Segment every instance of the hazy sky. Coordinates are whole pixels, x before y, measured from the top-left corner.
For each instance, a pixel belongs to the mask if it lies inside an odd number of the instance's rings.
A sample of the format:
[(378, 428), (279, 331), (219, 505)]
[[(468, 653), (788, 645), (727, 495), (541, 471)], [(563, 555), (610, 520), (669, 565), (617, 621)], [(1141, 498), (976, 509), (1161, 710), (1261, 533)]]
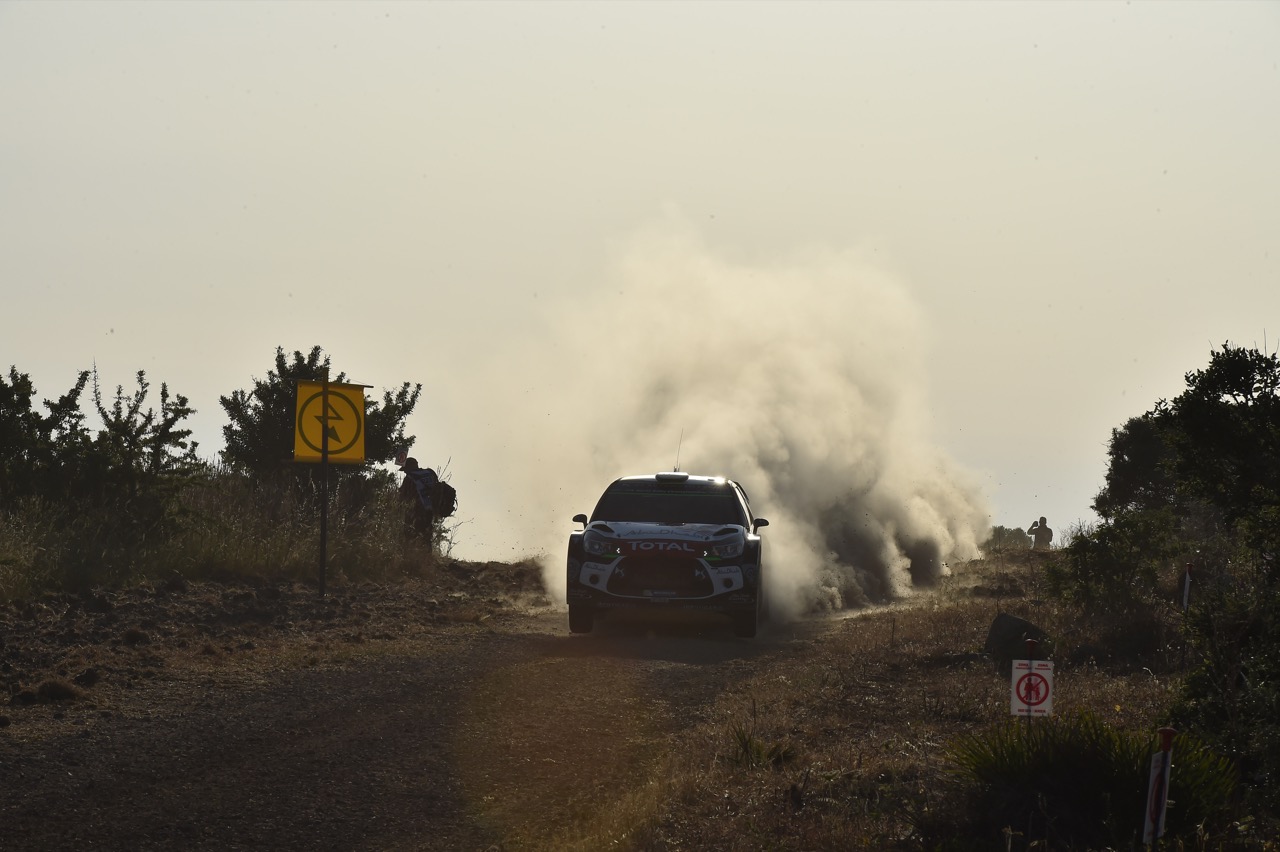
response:
[[(801, 443), (842, 471), (863, 433), (827, 431), (857, 417), (885, 441), (906, 430), (913, 465), (935, 452), (992, 523), (1024, 527), (1041, 514), (1057, 529), (1086, 518), (1103, 479), (1110, 430), (1179, 390), (1223, 341), (1276, 349), (1280, 324), (1280, 3), (220, 3), (0, 2), (0, 366), (30, 373), (42, 397), (57, 397), (95, 362), (106, 385), (129, 384), (138, 369), (190, 398), (203, 455), (217, 453), (225, 417), (216, 399), (270, 370), (274, 352), (322, 346), (352, 379), (381, 388), (421, 381), (425, 396), (409, 426), (424, 464), (449, 464), (462, 506), (457, 555), (504, 558), (562, 546), (572, 512), (588, 510), (609, 478), (673, 466), (683, 431), (682, 465), (752, 479), (751, 461), (732, 447), (762, 447), (770, 410), (791, 424), (758, 512), (791, 515), (777, 475)], [(642, 398), (665, 412), (641, 432)], [(711, 368), (715, 387), (678, 382)], [(733, 424), (753, 423), (741, 444)], [(896, 415), (875, 417), (877, 398)]]

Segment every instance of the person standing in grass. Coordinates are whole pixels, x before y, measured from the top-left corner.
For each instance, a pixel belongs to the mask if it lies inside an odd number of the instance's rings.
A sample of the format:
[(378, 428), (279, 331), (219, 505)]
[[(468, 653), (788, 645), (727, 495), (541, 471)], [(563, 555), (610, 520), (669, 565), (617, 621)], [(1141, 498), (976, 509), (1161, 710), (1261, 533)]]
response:
[(1029, 527), (1026, 533), (1033, 538), (1032, 549), (1037, 551), (1049, 549), (1053, 534), (1052, 529), (1047, 526), (1046, 517), (1042, 516)]
[(399, 499), (405, 504), (405, 522), (414, 532), (430, 540), (434, 521), (432, 494), (439, 481), (437, 474), (430, 468), (421, 468), (415, 458), (409, 456), (400, 467), (405, 475), (398, 492)]

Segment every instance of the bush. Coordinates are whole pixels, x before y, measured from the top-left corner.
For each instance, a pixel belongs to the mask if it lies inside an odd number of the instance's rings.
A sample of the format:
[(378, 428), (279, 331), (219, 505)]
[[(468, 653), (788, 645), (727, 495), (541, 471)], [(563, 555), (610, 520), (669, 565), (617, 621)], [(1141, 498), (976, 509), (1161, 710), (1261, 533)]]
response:
[(1269, 568), (1244, 556), (1227, 562), (1200, 566), (1193, 577), (1192, 605), (1187, 615), (1187, 629), (1195, 656), (1174, 714), (1175, 722), (1203, 732), (1218, 748), (1239, 762), (1243, 780), (1250, 785), (1252, 803), (1273, 814), (1280, 811), (1280, 594)]
[(1087, 533), (1075, 534), (1069, 546), (1060, 551), (1062, 558), (1054, 560), (1046, 566), (1046, 583), (1051, 594), (1091, 611), (1134, 612), (1149, 611), (1160, 602), (1159, 582), (1161, 572), (1182, 550), (1171, 530), (1177, 525), (1169, 511), (1129, 512)]
[[(203, 470), (189, 432), (180, 425), (192, 412), (185, 397), (159, 386), (159, 410), (146, 406), (151, 387), (143, 370), (136, 373), (137, 389), (128, 394), (118, 385), (112, 398), (104, 397), (96, 370), (80, 372), (75, 386), (56, 402), (45, 401), (46, 415), (34, 410), (35, 390), (28, 377), (11, 367), (8, 382), (0, 380), (0, 492), (4, 532), (0, 537), (0, 595), (24, 596), (48, 587), (75, 589), (116, 582), (131, 575), (139, 564), (148, 562), (165, 539), (178, 529), (181, 511), (175, 497), (184, 484)], [(102, 425), (95, 435), (85, 428), (80, 398), (92, 378), (92, 403)]]
[(993, 552), (1018, 551), (1025, 551), (1030, 549), (1032, 540), (1021, 528), (1010, 528), (997, 525), (992, 528), (990, 537), (985, 544), (985, 548)]
[[(1026, 833), (1025, 841), (1043, 840), (1048, 848), (1128, 848), (1141, 831), (1151, 757), (1157, 748), (1151, 737), (1119, 732), (1084, 710), (1067, 716), (1034, 721), (1012, 720), (989, 732), (961, 738), (952, 745), (947, 755), (963, 779), (972, 784), (968, 804), (973, 836), (998, 837), (1008, 828)], [(1188, 735), (1175, 737), (1170, 794), (1171, 804), (1166, 821), (1166, 838), (1194, 838), (1204, 825), (1226, 825), (1235, 782), (1233, 766)]]

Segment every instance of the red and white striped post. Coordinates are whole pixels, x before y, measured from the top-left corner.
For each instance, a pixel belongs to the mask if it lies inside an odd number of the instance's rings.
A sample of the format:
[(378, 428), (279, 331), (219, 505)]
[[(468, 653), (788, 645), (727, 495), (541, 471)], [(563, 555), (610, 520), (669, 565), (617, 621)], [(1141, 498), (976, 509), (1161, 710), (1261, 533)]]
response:
[(1148, 795), (1144, 818), (1143, 840), (1144, 844), (1150, 845), (1164, 835), (1171, 767), (1172, 740), (1178, 731), (1170, 727), (1162, 727), (1158, 731), (1161, 737), (1161, 750), (1152, 756)]

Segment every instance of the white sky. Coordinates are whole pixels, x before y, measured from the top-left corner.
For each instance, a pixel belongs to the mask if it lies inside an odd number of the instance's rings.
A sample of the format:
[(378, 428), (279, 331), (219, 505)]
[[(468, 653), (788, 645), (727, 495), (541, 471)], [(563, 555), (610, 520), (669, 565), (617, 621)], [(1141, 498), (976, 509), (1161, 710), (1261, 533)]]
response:
[[(524, 495), (509, 493), (485, 443), (502, 430), (516, 446), (540, 406), (468, 365), (497, 357), (527, 368), (557, 344), (542, 322), (615, 282), (637, 235), (675, 216), (711, 256), (742, 269), (770, 268), (818, 253), (857, 252), (906, 290), (924, 320), (926, 431), (985, 491), (994, 523), (1022, 527), (1043, 513), (1057, 529), (1092, 517), (1088, 506), (1103, 482), (1109, 431), (1183, 389), (1183, 377), (1224, 341), (1275, 349), (1280, 321), (1280, 3), (1176, 3), (70, 3), (0, 2), (0, 366), (30, 373), (41, 396), (55, 398), (95, 361), (106, 385), (129, 384), (138, 369), (190, 398), (203, 455), (217, 453), (225, 417), (216, 399), (270, 370), (275, 349), (323, 347), (352, 379), (381, 388), (422, 381), (425, 399), (409, 425), (426, 464), (448, 460), (465, 509), (458, 556), (506, 558), (523, 547), (500, 529)], [(605, 345), (623, 310), (579, 331)], [(496, 399), (511, 398), (502, 424), (476, 422)], [(603, 482), (566, 499), (588, 512)], [(770, 360), (746, 342), (733, 356)], [(758, 310), (787, 311), (786, 292)], [(850, 335), (875, 318), (849, 316)], [(572, 387), (573, 373), (548, 377)]]

